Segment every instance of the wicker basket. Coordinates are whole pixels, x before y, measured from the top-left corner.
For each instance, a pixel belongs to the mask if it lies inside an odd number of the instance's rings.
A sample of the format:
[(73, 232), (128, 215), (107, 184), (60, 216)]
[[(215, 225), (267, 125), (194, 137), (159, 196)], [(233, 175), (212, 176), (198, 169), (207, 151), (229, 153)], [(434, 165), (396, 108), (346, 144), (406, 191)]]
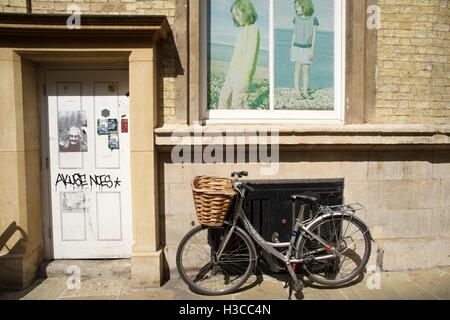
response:
[(194, 202), (198, 219), (201, 224), (207, 226), (214, 227), (223, 225), (225, 218), (233, 199), (236, 193), (233, 187), (231, 180), (227, 178), (204, 176), (198, 176), (193, 181), (192, 186)]

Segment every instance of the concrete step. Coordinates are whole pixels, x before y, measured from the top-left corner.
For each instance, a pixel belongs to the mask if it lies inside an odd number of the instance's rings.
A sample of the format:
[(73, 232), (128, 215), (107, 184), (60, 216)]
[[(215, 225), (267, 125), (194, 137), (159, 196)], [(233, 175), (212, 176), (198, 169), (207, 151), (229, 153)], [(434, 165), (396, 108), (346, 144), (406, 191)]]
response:
[(74, 271), (79, 269), (82, 279), (87, 279), (101, 277), (119, 277), (127, 279), (131, 279), (131, 259), (114, 259), (112, 260), (62, 260), (44, 261), (40, 266), (38, 270), (38, 277), (47, 278), (53, 278), (66, 277), (79, 271)]

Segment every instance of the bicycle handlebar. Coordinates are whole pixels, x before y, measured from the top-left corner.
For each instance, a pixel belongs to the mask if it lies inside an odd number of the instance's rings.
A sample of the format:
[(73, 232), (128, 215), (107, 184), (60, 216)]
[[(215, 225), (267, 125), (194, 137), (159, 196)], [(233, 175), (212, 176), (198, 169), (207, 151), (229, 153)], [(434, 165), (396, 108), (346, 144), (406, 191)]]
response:
[(241, 171), (237, 172), (232, 172), (231, 177), (234, 178), (235, 178), (235, 186), (240, 186), (249, 192), (255, 192), (255, 190), (248, 182), (244, 183), (240, 181), (238, 181), (239, 178), (248, 176), (248, 172), (246, 171)]
[(240, 171), (238, 172), (234, 172), (231, 174), (232, 175), (230, 176), (234, 178), (235, 176), (239, 178), (243, 177), (243, 176), (247, 177), (248, 176), (248, 172), (246, 171)]
[(252, 187), (251, 186), (249, 183), (243, 183), (242, 186), (250, 192), (255, 192), (255, 189)]

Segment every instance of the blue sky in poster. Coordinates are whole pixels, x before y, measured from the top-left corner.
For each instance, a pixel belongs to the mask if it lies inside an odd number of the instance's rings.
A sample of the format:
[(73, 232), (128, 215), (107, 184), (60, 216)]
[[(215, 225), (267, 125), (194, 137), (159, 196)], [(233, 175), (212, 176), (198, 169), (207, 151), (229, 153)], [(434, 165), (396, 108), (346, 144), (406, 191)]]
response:
[[(238, 29), (233, 23), (230, 11), (231, 7), (235, 0), (207, 0), (209, 5), (211, 26), (210, 33), (211, 31), (211, 37), (210, 42), (214, 43), (234, 45), (234, 43)], [(269, 46), (269, 0), (253, 0), (252, 2), (256, 9), (258, 16), (256, 24), (260, 28), (261, 42), (261, 49), (268, 50)]]
[[(311, 66), (310, 83), (311, 88), (324, 88), (333, 87), (334, 79), (334, 0), (312, 0), (315, 7), (315, 14), (318, 18), (320, 23), (318, 31), (318, 41), (315, 60)], [(275, 27), (275, 87), (293, 87), (293, 79), (294, 65), (290, 60), (289, 54), (293, 25), (292, 21), (295, 15), (294, 6), (294, 0), (274, 0), (275, 10), (274, 11)], [(228, 63), (231, 58), (238, 29), (234, 24), (231, 17), (230, 9), (235, 0), (208, 0), (210, 15), (210, 60)], [(269, 68), (269, 0), (252, 0), (258, 14), (257, 24), (260, 30), (261, 40), (261, 49), (258, 61), (258, 66)]]
[[(315, 10), (314, 14), (318, 19), (320, 24), (318, 28), (316, 52), (314, 61), (310, 66), (310, 82), (309, 84), (310, 88), (329, 88), (334, 87), (334, 0), (313, 0)], [(275, 10), (274, 14), (275, 26), (275, 88), (294, 88), (293, 80), (295, 67), (294, 63), (290, 61), (290, 52), (293, 29), (293, 19), (295, 10), (293, 1), (281, 0), (275, 0)]]
[[(230, 9), (235, 0), (207, 0), (209, 5), (211, 28), (211, 37), (210, 42), (215, 43), (233, 45), (238, 30), (234, 25), (231, 16)], [(261, 48), (268, 51), (269, 41), (269, 0), (253, 0), (252, 3), (254, 4), (258, 14), (258, 19), (256, 23), (260, 29), (261, 37)], [(320, 31), (332, 32), (334, 28), (334, 17), (333, 13), (334, 9), (334, 0), (313, 0), (315, 7), (315, 14), (318, 18), (320, 22)], [(292, 29), (292, 21), (294, 14), (293, 0), (275, 0), (275, 28), (280, 29)]]
[[(292, 21), (295, 13), (294, 4), (294, 0), (275, 0), (275, 8), (274, 12), (275, 28), (278, 29), (292, 29), (293, 27)], [(334, 0), (313, 0), (315, 11), (314, 15), (319, 19), (320, 23), (320, 31), (325, 32), (333, 32), (334, 28)]]

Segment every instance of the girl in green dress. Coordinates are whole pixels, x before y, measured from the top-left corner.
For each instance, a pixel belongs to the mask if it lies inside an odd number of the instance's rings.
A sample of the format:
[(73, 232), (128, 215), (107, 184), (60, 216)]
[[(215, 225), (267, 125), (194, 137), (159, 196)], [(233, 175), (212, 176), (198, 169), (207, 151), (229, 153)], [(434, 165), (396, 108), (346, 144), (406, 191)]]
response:
[(257, 17), (256, 9), (250, 0), (236, 0), (231, 8), (231, 12), (234, 23), (239, 30), (236, 38), (233, 55), (229, 67), (221, 92), (218, 105), (218, 109), (248, 109), (248, 89), (253, 79), (255, 72), (259, 53), (260, 43), (260, 34), (259, 29), (255, 24)]

